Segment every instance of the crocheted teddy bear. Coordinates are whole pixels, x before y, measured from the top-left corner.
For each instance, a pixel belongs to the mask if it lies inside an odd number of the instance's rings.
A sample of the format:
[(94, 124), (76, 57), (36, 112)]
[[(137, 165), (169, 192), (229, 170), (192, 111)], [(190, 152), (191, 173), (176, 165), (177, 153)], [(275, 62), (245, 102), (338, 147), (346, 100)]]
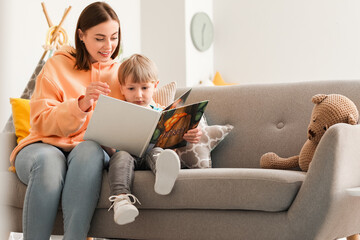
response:
[(287, 158), (283, 158), (272, 152), (267, 153), (262, 156), (260, 160), (260, 166), (263, 168), (288, 169), (299, 167), (303, 171), (307, 171), (311, 162), (317, 146), (321, 138), (329, 127), (337, 123), (347, 123), (353, 125), (357, 124), (359, 115), (356, 105), (349, 99), (343, 95), (335, 94), (326, 95), (324, 94), (319, 94), (312, 97), (312, 101), (315, 105), (312, 111), (310, 122), (308, 126), (307, 136), (308, 138), (302, 148), (299, 155)]

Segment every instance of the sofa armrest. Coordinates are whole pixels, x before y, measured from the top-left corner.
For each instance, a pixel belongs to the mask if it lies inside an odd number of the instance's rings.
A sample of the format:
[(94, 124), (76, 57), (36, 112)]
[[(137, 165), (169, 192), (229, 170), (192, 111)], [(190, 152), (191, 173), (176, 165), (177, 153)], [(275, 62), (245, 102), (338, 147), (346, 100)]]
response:
[(10, 165), (9, 159), (12, 151), (15, 147), (17, 145), (16, 141), (16, 137), (15, 133), (14, 133), (2, 132), (4, 133), (0, 133), (0, 152), (1, 160), (0, 169), (1, 171), (6, 170), (7, 172), (7, 170)]
[(348, 194), (347, 189), (360, 186), (360, 180), (359, 176), (360, 168), (360, 125), (352, 125), (340, 123), (329, 128), (322, 138), (316, 150), (305, 180), (289, 211), (289, 219), (293, 222), (292, 226), (296, 226), (295, 232), (308, 231), (309, 230), (320, 233), (331, 232), (339, 228), (342, 228), (353, 234), (360, 231), (360, 199)]

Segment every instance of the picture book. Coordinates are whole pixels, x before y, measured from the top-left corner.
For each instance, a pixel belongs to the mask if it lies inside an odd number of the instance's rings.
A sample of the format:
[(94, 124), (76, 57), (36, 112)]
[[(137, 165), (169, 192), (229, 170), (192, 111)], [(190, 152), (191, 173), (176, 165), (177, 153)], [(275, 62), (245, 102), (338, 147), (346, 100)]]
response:
[(191, 88), (163, 110), (159, 111), (134, 104), (108, 96), (100, 95), (84, 136), (84, 140), (93, 140), (104, 146), (126, 151), (135, 156), (142, 157), (144, 153), (154, 147), (169, 148), (178, 148), (186, 145), (186, 141), (183, 139), (183, 135), (189, 130), (197, 127), (208, 103), (207, 100), (186, 105), (185, 102), (190, 93)]

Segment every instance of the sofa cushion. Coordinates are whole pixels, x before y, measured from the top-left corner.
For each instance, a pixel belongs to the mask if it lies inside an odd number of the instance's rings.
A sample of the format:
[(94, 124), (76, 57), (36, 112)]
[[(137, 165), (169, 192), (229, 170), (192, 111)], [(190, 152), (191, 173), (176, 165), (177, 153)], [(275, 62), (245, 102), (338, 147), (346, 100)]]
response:
[[(136, 171), (133, 189), (133, 194), (141, 201), (140, 209), (206, 209), (253, 210), (275, 212), (286, 210), (290, 206), (296, 195), (307, 173), (296, 171), (292, 171), (261, 169), (186, 169), (181, 170), (177, 181), (172, 192), (168, 195), (164, 196), (156, 194), (153, 189), (155, 177), (151, 171)], [(23, 202), (25, 195), (26, 186), (20, 182), (14, 173), (7, 173), (15, 176), (11, 177), (10, 185), (13, 189), (17, 189), (17, 193), (13, 192), (8, 202), (12, 206), (22, 208)], [(110, 203), (108, 199), (110, 192), (106, 170), (104, 174), (100, 199), (98, 204), (98, 208), (110, 208)]]
[[(133, 189), (133, 194), (138, 198), (141, 203), (138, 207), (141, 209), (223, 209), (254, 210), (274, 212), (283, 211), (289, 208), (305, 178), (306, 173), (298, 171), (292, 171), (261, 169), (185, 169), (180, 171), (179, 177), (172, 191), (169, 195), (163, 196), (159, 195), (154, 192), (154, 174), (150, 171), (136, 171)], [(103, 208), (108, 208), (111, 202), (108, 201), (109, 187), (107, 182), (103, 184), (101, 197), (98, 207)]]
[[(266, 169), (249, 169), (241, 168), (237, 169), (223, 168), (213, 169), (187, 169), (181, 170), (172, 192), (168, 195), (163, 196), (159, 195), (154, 192), (154, 187), (155, 175), (150, 171), (136, 171), (133, 189), (133, 194), (140, 200), (141, 204), (136, 206), (142, 209), (201, 209), (252, 210), (272, 212), (278, 212), (287, 210), (295, 198), (306, 175), (304, 172)], [(16, 191), (11, 191), (7, 204), (18, 208), (22, 208), (24, 201), (26, 187), (17, 177), (15, 173), (5, 173), (5, 175), (13, 175), (9, 177), (9, 189), (16, 189)], [(110, 207), (109, 197), (110, 191), (107, 171), (104, 171), (101, 193), (99, 202), (97, 207), (106, 209)]]
[[(275, 170), (265, 169), (187, 169), (181, 170), (177, 181), (172, 192), (168, 195), (163, 196), (159, 195), (154, 192), (154, 174), (150, 171), (136, 171), (133, 189), (133, 194), (140, 200), (141, 204), (136, 206), (140, 209), (183, 209), (246, 210), (254, 210), (272, 212), (278, 212), (287, 210), (295, 198), (300, 187), (305, 178), (306, 173), (298, 171)], [(11, 191), (10, 199), (7, 200), (7, 204), (18, 208), (22, 208), (25, 195), (26, 186), (20, 182), (14, 173), (6, 173), (6, 175), (11, 175), (10, 180), (9, 187), (18, 191)], [(97, 207), (106, 209), (110, 207), (110, 203), (108, 199), (110, 192), (107, 176), (107, 171), (104, 171), (100, 200)]]
[(183, 147), (175, 149), (178, 155), (184, 168), (212, 168), (211, 156), (211, 152), (230, 132), (233, 128), (233, 126), (228, 124), (226, 125), (213, 125), (209, 126), (204, 116), (200, 121), (199, 126), (203, 133), (201, 137), (200, 142), (196, 143), (187, 143), (187, 145)]
[(17, 137), (17, 142), (18, 144), (21, 140), (29, 135), (30, 125), (30, 103), (29, 105), (30, 100), (28, 99), (16, 98), (10, 98), (10, 102), (12, 106), (12, 113), (15, 130), (15, 133)]
[(151, 172), (137, 172), (136, 176), (137, 180), (134, 184), (134, 194), (139, 198), (142, 203), (140, 208), (181, 209), (235, 209), (248, 210), (271, 211), (276, 212), (288, 209), (295, 197), (306, 175), (302, 172), (294, 171), (287, 171), (256, 169), (187, 169), (181, 171), (178, 179), (171, 194), (164, 196), (157, 195), (153, 190), (154, 176)]

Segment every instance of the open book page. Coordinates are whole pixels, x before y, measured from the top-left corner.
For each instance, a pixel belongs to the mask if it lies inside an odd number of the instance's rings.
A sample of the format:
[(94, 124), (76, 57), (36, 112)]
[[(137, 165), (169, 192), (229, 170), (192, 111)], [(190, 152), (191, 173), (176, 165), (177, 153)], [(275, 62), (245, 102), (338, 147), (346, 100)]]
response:
[(164, 111), (172, 109), (179, 107), (184, 106), (187, 99), (192, 89), (189, 89), (173, 102), (162, 111)]
[(209, 101), (203, 101), (198, 103), (163, 111), (150, 141), (148, 150), (153, 147), (170, 148), (176, 148), (180, 147), (185, 146), (187, 142), (183, 138), (184, 134), (189, 130), (197, 127), (202, 116)]
[(135, 156), (141, 155), (146, 149), (161, 114), (161, 112), (146, 108), (124, 101), (107, 96), (101, 95), (99, 99), (84, 136), (84, 140), (93, 140), (104, 146), (126, 151)]

